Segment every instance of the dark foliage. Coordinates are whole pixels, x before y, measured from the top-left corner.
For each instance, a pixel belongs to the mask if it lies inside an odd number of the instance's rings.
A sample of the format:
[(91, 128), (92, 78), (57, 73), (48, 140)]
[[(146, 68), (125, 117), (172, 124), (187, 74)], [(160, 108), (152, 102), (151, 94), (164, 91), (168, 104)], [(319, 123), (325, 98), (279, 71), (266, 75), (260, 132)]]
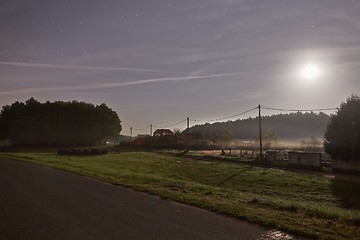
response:
[[(274, 131), (279, 139), (285, 139), (308, 138), (312, 136), (317, 137), (323, 137), (327, 125), (330, 117), (323, 113), (315, 114), (317, 113), (304, 113), (298, 112), (296, 113), (275, 115), (262, 117), (262, 125), (263, 131), (270, 130)], [(223, 132), (230, 131), (234, 139), (246, 139), (250, 140), (256, 138), (258, 135), (258, 117), (254, 118), (250, 118), (241, 120), (215, 123), (211, 124), (207, 123), (203, 125), (197, 125), (191, 128), (190, 132), (195, 135), (204, 136), (208, 131), (217, 132)]]
[(121, 130), (120, 120), (116, 112), (112, 110), (104, 104), (96, 106), (88, 103), (75, 101), (69, 102), (63, 102), (61, 101), (41, 103), (32, 98), (24, 103), (20, 102), (14, 102), (11, 106), (7, 105), (2, 108), (0, 119), (0, 140), (10, 139), (14, 146), (85, 146), (100, 145), (108, 138), (117, 136)]
[(57, 151), (58, 156), (59, 155), (81, 155), (85, 156), (90, 155), (100, 155), (107, 154), (108, 152), (108, 150), (100, 148), (62, 148)]
[(332, 116), (326, 130), (325, 135), (325, 139), (324, 148), (326, 153), (327, 153), (334, 159), (342, 161), (360, 161), (360, 99), (358, 96), (352, 95), (347, 101), (341, 104), (339, 109), (336, 114)]
[(149, 148), (158, 148), (162, 149), (165, 148), (178, 149), (182, 149), (186, 148), (186, 140), (185, 136), (177, 135), (167, 135), (155, 137), (151, 137), (150, 135), (144, 135), (146, 136), (141, 136), (136, 138), (132, 141), (132, 145), (133, 147), (137, 147), (144, 148), (142, 147)]

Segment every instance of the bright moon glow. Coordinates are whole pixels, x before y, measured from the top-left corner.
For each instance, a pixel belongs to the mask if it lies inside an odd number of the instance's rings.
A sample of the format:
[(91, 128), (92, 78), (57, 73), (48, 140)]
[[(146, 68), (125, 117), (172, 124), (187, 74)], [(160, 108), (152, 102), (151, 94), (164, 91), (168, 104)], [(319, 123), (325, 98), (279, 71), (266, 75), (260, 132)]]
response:
[(312, 64), (307, 64), (309, 65), (305, 65), (300, 71), (300, 76), (305, 79), (309, 80), (316, 79), (321, 73), (321, 72), (320, 68), (316, 65)]

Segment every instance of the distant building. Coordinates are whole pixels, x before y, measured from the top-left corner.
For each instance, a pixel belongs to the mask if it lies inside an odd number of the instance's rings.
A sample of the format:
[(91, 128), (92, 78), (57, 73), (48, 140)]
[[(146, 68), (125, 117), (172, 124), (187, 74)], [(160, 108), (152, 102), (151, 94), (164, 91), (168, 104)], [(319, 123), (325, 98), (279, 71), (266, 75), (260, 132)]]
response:
[(317, 167), (321, 167), (322, 165), (322, 158), (321, 153), (303, 152), (290, 152), (288, 153), (289, 159), (289, 163), (293, 164), (302, 165), (312, 166)]
[(153, 134), (154, 137), (166, 136), (170, 136), (174, 135), (174, 132), (170, 131), (172, 130), (166, 129), (157, 129)]
[(266, 155), (266, 160), (270, 161), (274, 161), (279, 160), (279, 151), (273, 150), (268, 150), (264, 153), (266, 154), (265, 157)]
[(317, 167), (321, 167), (323, 163), (322, 154), (320, 153), (315, 152), (311, 152), (293, 151), (285, 152), (274, 150), (267, 150), (265, 155), (267, 160), (270, 161), (275, 161), (284, 160), (288, 161), (289, 164), (301, 165)]

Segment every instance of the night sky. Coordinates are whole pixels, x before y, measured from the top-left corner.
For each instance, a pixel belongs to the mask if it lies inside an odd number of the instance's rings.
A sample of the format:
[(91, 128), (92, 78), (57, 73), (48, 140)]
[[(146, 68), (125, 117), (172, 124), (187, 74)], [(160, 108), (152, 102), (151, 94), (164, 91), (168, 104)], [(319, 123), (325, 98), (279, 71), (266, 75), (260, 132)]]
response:
[[(34, 97), (41, 102), (60, 100), (67, 101), (76, 100), (98, 104), (105, 103), (119, 114), (123, 127), (122, 134), (129, 134), (129, 127), (142, 128), (151, 124), (158, 126), (170, 125), (187, 118), (203, 120), (221, 118), (245, 111), (259, 104), (277, 108), (302, 109), (336, 107), (353, 93), (360, 94), (360, 1), (342, 0), (187, 0), (176, 1), (154, 0), (20, 0), (0, 0), (0, 106)], [(315, 67), (317, 72), (311, 77), (301, 76), (305, 66)], [(256, 111), (243, 116), (256, 116)], [(182, 129), (187, 125), (183, 124), (176, 126)], [(276, 112), (264, 112), (271, 115)]]

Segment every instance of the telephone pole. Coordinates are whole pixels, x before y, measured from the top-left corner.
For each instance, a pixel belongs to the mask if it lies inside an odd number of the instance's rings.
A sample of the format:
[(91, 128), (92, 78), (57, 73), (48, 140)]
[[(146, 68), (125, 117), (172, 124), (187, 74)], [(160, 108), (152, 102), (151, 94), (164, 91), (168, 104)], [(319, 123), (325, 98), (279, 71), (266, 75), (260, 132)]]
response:
[(187, 129), (186, 133), (187, 137), (187, 149), (189, 152), (189, 140), (190, 136), (189, 129), (190, 123), (190, 119), (191, 118), (187, 117)]
[(262, 138), (262, 133), (261, 118), (261, 106), (260, 103), (258, 107), (259, 115), (259, 139), (260, 147), (259, 145), (260, 151), (260, 160), (264, 159), (263, 158), (263, 153)]
[(150, 136), (152, 136), (152, 127), (153, 127), (151, 123), (150, 125)]
[(133, 129), (134, 128), (130, 127), (130, 136), (132, 139), (132, 135)]

